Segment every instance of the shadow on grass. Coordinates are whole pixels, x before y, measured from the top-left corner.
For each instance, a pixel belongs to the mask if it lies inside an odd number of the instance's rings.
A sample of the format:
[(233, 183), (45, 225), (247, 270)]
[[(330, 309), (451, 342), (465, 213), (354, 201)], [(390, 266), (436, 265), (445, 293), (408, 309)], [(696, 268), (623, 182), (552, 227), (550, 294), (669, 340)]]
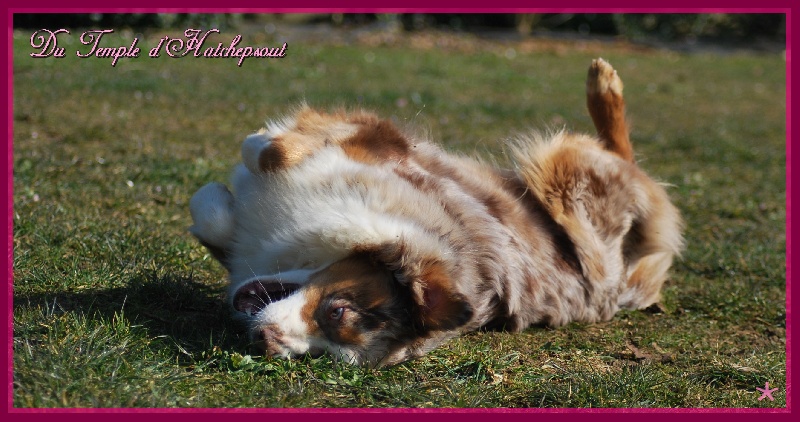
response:
[(109, 319), (122, 312), (132, 325), (142, 325), (152, 336), (172, 338), (185, 352), (193, 353), (208, 350), (212, 345), (243, 350), (247, 347), (243, 329), (236, 326), (230, 316), (221, 290), (195, 281), (192, 276), (163, 275), (150, 272), (133, 276), (125, 287), (78, 292), (45, 293), (25, 295), (14, 295), (14, 309), (15, 313), (22, 307), (44, 306), (56, 312), (79, 312), (85, 315), (95, 315)]

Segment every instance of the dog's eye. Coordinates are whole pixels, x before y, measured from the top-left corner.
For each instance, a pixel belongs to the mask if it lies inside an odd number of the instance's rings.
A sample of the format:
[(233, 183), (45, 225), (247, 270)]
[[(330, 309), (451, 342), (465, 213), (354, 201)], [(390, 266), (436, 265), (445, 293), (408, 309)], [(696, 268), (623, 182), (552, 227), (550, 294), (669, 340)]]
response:
[(345, 312), (345, 308), (343, 307), (339, 307), (332, 310), (331, 311), (329, 315), (330, 319), (335, 320), (340, 320), (344, 314)]

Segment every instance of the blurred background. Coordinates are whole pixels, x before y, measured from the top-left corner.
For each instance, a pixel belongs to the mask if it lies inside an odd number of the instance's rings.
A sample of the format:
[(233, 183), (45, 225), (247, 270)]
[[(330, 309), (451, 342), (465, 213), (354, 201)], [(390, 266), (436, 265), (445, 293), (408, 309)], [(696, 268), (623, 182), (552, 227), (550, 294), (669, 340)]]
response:
[[(788, 401), (786, 351), (787, 71), (785, 14), (14, 14), (13, 53), (13, 405), (19, 407), (563, 407), (723, 407), (785, 407)], [(411, 136), (433, 139), (449, 150), (507, 166), (507, 140), (534, 128), (594, 133), (585, 104), (586, 68), (596, 57), (604, 57), (622, 74), (638, 164), (665, 185), (686, 221), (687, 248), (663, 291), (662, 309), (623, 313), (607, 323), (528, 330), (524, 333), (482, 332), (461, 337), (423, 358), (382, 372), (333, 364), (329, 358), (278, 362), (257, 357), (244, 330), (231, 322), (224, 296), (226, 272), (190, 234), (189, 198), (205, 183), (226, 181), (241, 158), (241, 140), (301, 101), (322, 109), (366, 108), (394, 122)], [(230, 44), (237, 33), (243, 46), (290, 46), (283, 59), (249, 58), (239, 67), (235, 58), (192, 57), (151, 59), (146, 53), (164, 37), (183, 38), (185, 29), (218, 30), (206, 45)], [(143, 56), (120, 59), (114, 68), (110, 57), (77, 57), (82, 30), (115, 30), (103, 38), (104, 47), (129, 46), (136, 36)], [(33, 58), (32, 33), (68, 29), (58, 42), (68, 53), (62, 58)], [(757, 390), (767, 383), (777, 389), (775, 401), (759, 400)]]
[(507, 38), (541, 35), (560, 37), (605, 37), (651, 45), (669, 43), (672, 47), (689, 48), (711, 45), (765, 49), (775, 49), (785, 42), (786, 20), (784, 14), (588, 14), (562, 13), (526, 14), (264, 14), (96, 14), (14, 14), (14, 28), (87, 27), (104, 26), (137, 30), (148, 28), (214, 27), (223, 30), (245, 30), (249, 28), (270, 29), (272, 25), (313, 26), (317, 31), (329, 28), (392, 30), (406, 32), (422, 31), (431, 29), (478, 34), (483, 36)]

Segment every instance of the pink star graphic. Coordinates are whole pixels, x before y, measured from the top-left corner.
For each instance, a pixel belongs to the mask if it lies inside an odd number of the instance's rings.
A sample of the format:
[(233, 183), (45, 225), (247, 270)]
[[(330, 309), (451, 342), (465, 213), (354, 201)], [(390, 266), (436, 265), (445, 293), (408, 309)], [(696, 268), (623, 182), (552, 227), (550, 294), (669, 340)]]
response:
[(764, 398), (769, 398), (771, 402), (775, 400), (774, 399), (771, 393), (778, 390), (778, 388), (769, 389), (769, 384), (767, 381), (764, 388), (755, 388), (759, 391), (763, 393), (758, 399), (760, 401), (764, 399)]

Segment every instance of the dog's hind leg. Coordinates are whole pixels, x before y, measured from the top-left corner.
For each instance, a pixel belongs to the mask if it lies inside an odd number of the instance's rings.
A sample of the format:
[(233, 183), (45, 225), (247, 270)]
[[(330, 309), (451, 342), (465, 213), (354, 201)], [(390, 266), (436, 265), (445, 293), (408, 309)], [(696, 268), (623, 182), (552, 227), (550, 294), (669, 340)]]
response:
[(633, 162), (633, 150), (630, 142), (628, 125), (625, 116), (625, 104), (622, 93), (623, 85), (621, 80), (611, 65), (601, 58), (594, 59), (589, 69), (586, 86), (587, 94), (587, 107), (599, 136), (605, 148), (629, 162)]

